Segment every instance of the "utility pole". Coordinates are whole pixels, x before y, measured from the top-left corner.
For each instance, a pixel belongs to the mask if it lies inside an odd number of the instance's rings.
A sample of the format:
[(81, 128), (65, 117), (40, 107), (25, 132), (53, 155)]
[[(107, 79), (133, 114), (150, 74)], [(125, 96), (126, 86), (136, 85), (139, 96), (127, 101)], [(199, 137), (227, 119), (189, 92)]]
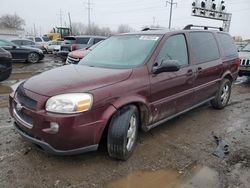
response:
[(59, 14), (60, 23), (60, 27), (62, 27), (63, 14), (61, 8)]
[(155, 26), (156, 18), (154, 15), (153, 20), (153, 26)]
[(68, 14), (69, 21), (70, 31), (71, 29), (70, 33), (72, 33), (72, 26), (71, 15), (69, 11)]
[(88, 28), (90, 28), (91, 24), (90, 16), (91, 6), (90, 0), (88, 0), (87, 6), (89, 7), (87, 7), (88, 11)]
[(170, 5), (170, 10), (169, 23), (169, 29), (171, 29), (172, 15), (172, 11), (173, 5), (176, 5), (177, 7), (177, 3), (175, 2), (173, 2), (173, 0), (170, 1), (172, 2), (166, 1), (166, 7), (169, 3)]

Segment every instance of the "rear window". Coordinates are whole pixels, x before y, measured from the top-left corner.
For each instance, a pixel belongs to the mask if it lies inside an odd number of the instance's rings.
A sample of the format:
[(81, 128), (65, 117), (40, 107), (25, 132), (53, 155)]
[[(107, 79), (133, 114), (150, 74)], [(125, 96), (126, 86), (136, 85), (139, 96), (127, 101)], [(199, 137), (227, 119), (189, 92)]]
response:
[(88, 43), (90, 39), (91, 38), (76, 38), (76, 43), (79, 44), (88, 44)]
[(235, 45), (233, 40), (230, 35), (222, 33), (218, 33), (218, 38), (223, 54), (224, 57), (231, 57), (237, 55), (237, 49), (236, 45)]
[(208, 32), (191, 32), (190, 35), (190, 42), (193, 53), (195, 63), (198, 64), (207, 62), (215, 60), (220, 58), (219, 50), (214, 36), (212, 33)]

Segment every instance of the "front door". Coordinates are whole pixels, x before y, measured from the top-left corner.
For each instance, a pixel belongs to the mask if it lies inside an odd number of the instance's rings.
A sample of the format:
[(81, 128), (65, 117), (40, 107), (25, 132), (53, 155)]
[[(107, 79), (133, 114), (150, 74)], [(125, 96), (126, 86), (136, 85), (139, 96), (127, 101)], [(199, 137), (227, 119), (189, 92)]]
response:
[(151, 88), (151, 95), (150, 100), (151, 106), (151, 110), (153, 117), (153, 122), (156, 122), (166, 118), (191, 106), (192, 106), (194, 96), (193, 91), (194, 71), (192, 67), (189, 63), (189, 58), (185, 34), (176, 34), (178, 35), (173, 35), (167, 38), (161, 49), (157, 58), (156, 59), (154, 66), (158, 65), (164, 60), (177, 60), (181, 67), (179, 71), (175, 72), (164, 72), (156, 75), (152, 73), (150, 76)]

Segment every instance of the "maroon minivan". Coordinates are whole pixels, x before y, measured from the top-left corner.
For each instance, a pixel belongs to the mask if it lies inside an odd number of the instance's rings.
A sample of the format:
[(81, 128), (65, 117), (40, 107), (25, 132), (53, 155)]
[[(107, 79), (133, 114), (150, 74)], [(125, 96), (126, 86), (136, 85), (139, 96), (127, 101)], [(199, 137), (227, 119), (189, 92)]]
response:
[(193, 29), (189, 26), (182, 30), (174, 31), (158, 30), (124, 34), (113, 36), (104, 41), (94, 49), (77, 65), (68, 65), (48, 71), (33, 77), (22, 83), (10, 97), (10, 112), (15, 121), (14, 125), (17, 131), (25, 138), (37, 145), (48, 153), (59, 155), (68, 155), (97, 150), (102, 137), (107, 139), (107, 151), (111, 157), (123, 160), (127, 160), (135, 148), (139, 128), (146, 131), (166, 121), (198, 106), (206, 102), (211, 101), (212, 106), (217, 109), (221, 109), (226, 106), (230, 98), (232, 82), (236, 79), (240, 64), (236, 48), (229, 34), (220, 31), (204, 29)]

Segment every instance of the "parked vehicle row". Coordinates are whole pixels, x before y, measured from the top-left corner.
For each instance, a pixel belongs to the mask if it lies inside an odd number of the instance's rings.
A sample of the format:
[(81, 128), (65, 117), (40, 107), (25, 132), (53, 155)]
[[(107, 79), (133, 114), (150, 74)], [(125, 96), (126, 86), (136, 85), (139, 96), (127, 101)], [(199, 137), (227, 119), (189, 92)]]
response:
[(103, 41), (104, 40), (102, 40), (90, 47), (77, 50), (73, 51), (69, 53), (65, 64), (78, 64), (80, 61), (82, 59), (90, 52), (98, 45)]
[(23, 62), (26, 61), (30, 63), (36, 63), (43, 59), (44, 57), (43, 51), (37, 48), (34, 48), (26, 46), (21, 46), (17, 45), (14, 43), (6, 40), (0, 39), (0, 47), (8, 51), (12, 54), (12, 57), (13, 61), (17, 62), (19, 61)]
[(3, 81), (9, 78), (10, 75), (12, 70), (12, 58), (11, 53), (7, 51), (2, 48), (0, 48), (0, 81)]
[(112, 36), (98, 45), (84, 58), (76, 65), (68, 65), (45, 72), (29, 79), (20, 84), (16, 91), (10, 95), (10, 112), (15, 121), (14, 126), (21, 136), (30, 141), (49, 153), (59, 155), (70, 155), (97, 150), (102, 138), (106, 138), (108, 154), (113, 158), (125, 160), (130, 157), (135, 148), (139, 130), (148, 130), (172, 118), (210, 101), (213, 107), (217, 109), (222, 109), (227, 105), (230, 98), (232, 82), (237, 78), (240, 62), (236, 47), (229, 34), (221, 31), (200, 30), (192, 29), (190, 25), (183, 30), (171, 31), (167, 30), (147, 31)]
[(68, 56), (69, 52), (80, 49), (84, 49), (88, 48), (97, 43), (105, 39), (106, 39), (106, 37), (98, 36), (68, 36), (70, 37), (65, 37), (64, 40), (63, 44), (61, 45), (61, 49), (58, 53), (59, 56), (66, 60), (67, 56)]

